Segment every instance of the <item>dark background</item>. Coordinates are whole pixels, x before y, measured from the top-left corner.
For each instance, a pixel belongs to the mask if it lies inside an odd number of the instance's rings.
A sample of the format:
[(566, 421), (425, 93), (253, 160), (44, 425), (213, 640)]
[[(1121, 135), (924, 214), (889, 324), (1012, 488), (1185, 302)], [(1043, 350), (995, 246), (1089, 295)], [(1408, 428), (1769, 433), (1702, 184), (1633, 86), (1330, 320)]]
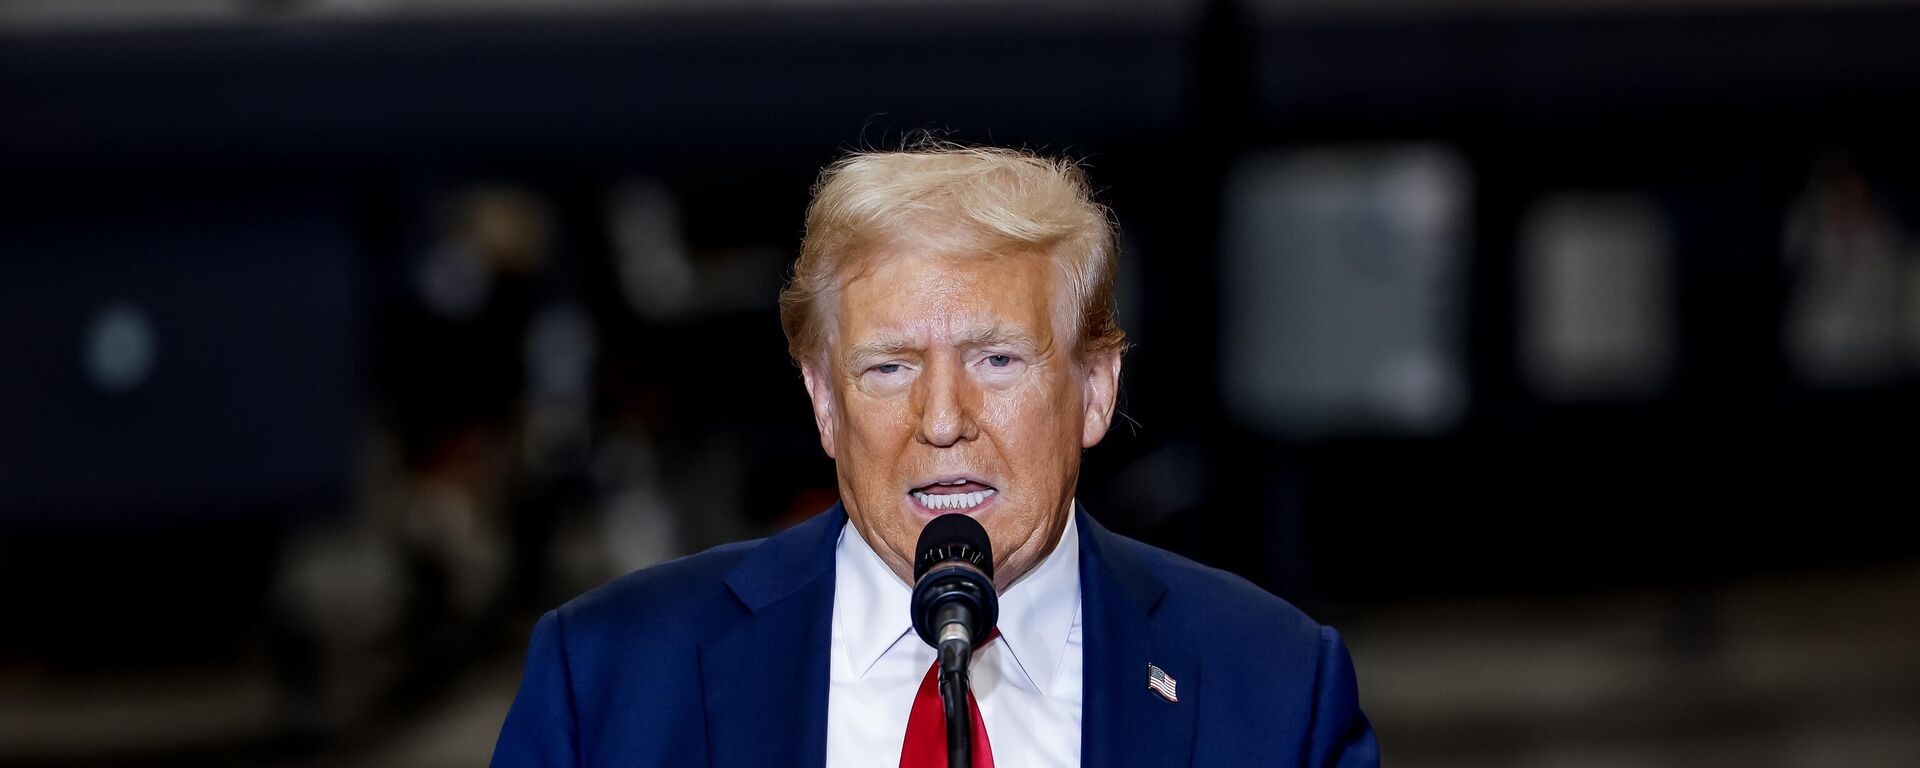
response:
[(833, 502), (833, 466), (820, 452), (774, 308), (817, 169), (848, 149), (894, 147), (919, 134), (1081, 158), (1123, 233), (1124, 419), (1085, 462), (1080, 498), (1108, 526), (1250, 578), (1345, 631), (1390, 765), (1914, 765), (1920, 756), (1920, 545), (1897, 522), (1914, 511), (1912, 442), (1920, 398), (1919, 8), (1895, 3), (1699, 2), (1077, 3), (1073, 5), (443, 2), (23, 3), (0, 12), (0, 765), (450, 765), (483, 762), (513, 689), (531, 618), (597, 582), (661, 559), (775, 530)]

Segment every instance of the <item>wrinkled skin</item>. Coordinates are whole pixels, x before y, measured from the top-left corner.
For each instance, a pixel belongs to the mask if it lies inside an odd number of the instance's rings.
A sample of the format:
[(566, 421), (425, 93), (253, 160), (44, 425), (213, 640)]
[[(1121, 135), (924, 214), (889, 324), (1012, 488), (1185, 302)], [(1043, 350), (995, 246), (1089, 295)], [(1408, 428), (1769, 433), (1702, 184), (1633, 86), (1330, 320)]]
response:
[(987, 530), (994, 550), (996, 587), (1004, 591), (1040, 563), (1058, 542), (1070, 513), (1083, 449), (1097, 444), (1107, 431), (1114, 408), (1120, 365), (1118, 353), (1077, 355), (1066, 287), (1048, 256), (1040, 254), (938, 255), (897, 248), (876, 254), (842, 287), (830, 316), (827, 349), (802, 370), (824, 449), (836, 462), (840, 494), (853, 526), (902, 580), (911, 583), (914, 548), (922, 528), (936, 513), (916, 501), (911, 491), (935, 480), (963, 477), (996, 491), (983, 504), (968, 510)]

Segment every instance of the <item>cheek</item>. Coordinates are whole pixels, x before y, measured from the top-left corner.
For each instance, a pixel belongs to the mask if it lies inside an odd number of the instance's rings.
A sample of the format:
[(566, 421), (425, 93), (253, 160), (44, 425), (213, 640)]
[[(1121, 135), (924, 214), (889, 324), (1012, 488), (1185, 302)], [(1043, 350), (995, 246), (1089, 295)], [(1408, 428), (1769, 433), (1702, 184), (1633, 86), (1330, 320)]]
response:
[(912, 526), (899, 518), (894, 488), (898, 483), (902, 452), (911, 438), (910, 425), (903, 427), (902, 409), (893, 401), (865, 399), (855, 394), (842, 404), (836, 426), (837, 467), (861, 511), (863, 517), (870, 517), (868, 524), (897, 545), (900, 531)]
[(870, 457), (886, 455), (898, 451), (903, 439), (911, 439), (913, 425), (908, 417), (905, 403), (899, 398), (873, 398), (855, 395), (841, 412), (845, 417), (838, 427), (849, 436), (849, 449), (855, 453)]
[(1036, 382), (1031, 388), (1017, 388), (997, 393), (989, 397), (983, 408), (984, 420), (995, 425), (1002, 442), (1008, 451), (1029, 460), (1078, 452), (1081, 434), (1081, 410), (1077, 393), (1060, 386), (1058, 382)]

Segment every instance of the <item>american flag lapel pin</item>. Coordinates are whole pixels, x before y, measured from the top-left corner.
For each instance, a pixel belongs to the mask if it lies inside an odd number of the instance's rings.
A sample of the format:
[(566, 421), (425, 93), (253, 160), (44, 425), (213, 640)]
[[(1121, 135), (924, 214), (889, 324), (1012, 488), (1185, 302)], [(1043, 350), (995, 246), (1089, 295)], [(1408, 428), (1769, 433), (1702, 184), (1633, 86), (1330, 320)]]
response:
[(1151, 690), (1170, 702), (1178, 702), (1176, 689), (1177, 681), (1156, 665), (1149, 663), (1147, 668), (1148, 672), (1147, 687)]

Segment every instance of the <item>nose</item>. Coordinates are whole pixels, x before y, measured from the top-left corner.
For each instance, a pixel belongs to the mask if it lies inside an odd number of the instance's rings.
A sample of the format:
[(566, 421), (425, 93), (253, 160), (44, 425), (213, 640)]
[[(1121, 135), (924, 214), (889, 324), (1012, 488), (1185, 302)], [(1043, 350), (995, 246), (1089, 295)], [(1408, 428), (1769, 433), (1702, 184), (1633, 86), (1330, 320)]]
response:
[(945, 448), (978, 437), (976, 411), (979, 401), (978, 387), (966, 377), (959, 364), (941, 361), (934, 364), (917, 380), (915, 393), (919, 416), (916, 438), (920, 443)]

